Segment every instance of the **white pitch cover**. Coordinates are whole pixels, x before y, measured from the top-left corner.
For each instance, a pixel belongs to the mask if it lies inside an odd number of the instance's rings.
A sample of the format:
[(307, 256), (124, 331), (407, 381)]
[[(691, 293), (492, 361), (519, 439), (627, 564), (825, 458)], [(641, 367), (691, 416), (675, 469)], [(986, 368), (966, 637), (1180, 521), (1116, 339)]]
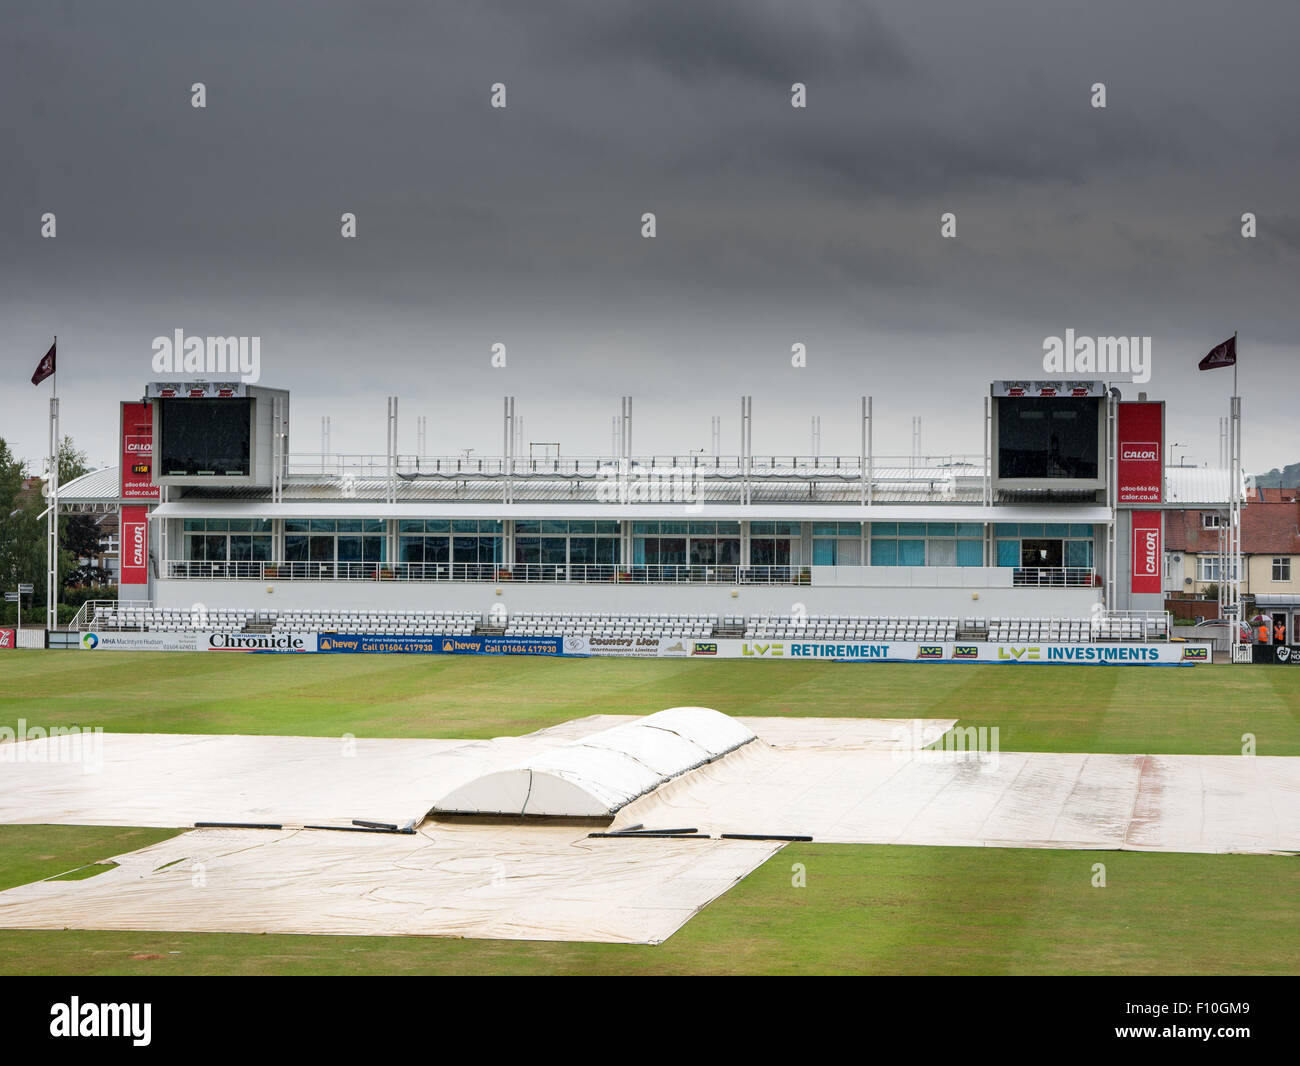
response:
[(538, 754), (511, 767), (488, 774), (467, 783), (442, 796), (434, 805), (435, 813), (594, 818), (613, 816), (625, 805), (661, 785), (756, 739), (753, 731), (713, 709), (682, 706), (663, 711)]

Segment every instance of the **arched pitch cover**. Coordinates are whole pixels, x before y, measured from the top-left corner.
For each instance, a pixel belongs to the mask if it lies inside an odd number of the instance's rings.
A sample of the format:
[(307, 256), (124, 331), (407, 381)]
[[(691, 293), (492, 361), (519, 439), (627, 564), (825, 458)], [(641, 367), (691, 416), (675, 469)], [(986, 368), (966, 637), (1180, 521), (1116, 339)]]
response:
[(434, 813), (585, 818), (611, 817), (623, 806), (678, 776), (714, 760), (758, 738), (751, 730), (713, 709), (678, 706), (544, 752), (513, 767), (483, 775), (453, 790), (434, 805)]

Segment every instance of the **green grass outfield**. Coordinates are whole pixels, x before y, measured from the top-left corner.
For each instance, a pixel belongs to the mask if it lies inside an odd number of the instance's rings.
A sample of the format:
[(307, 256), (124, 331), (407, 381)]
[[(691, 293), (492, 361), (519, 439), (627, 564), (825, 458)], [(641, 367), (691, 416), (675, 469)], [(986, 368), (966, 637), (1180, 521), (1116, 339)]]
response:
[[(469, 940), (60, 931), (0, 931), (0, 974), (226, 973), (1300, 973), (1300, 857), (825, 845), (790, 845), (658, 948)], [(317, 656), (9, 651), (0, 654), (0, 724), (101, 726), (108, 731), (467, 737), (517, 734), (593, 713), (643, 714), (672, 705), (699, 704), (734, 714), (844, 717), (949, 716), (966, 725), (998, 726), (1001, 750), (1239, 754), (1244, 733), (1255, 735), (1258, 755), (1300, 755), (1300, 672), (1284, 668), (882, 664), (405, 656)], [(49, 876), (165, 838), (171, 830), (0, 826), (0, 888)], [(1106, 888), (1092, 887), (1097, 862), (1106, 864)], [(791, 885), (796, 862), (806, 867), (806, 888)]]
[(103, 726), (106, 731), (483, 738), (524, 733), (592, 713), (643, 714), (677, 705), (706, 705), (731, 715), (851, 717), (958, 717), (963, 725), (998, 726), (1001, 750), (1115, 753), (1240, 754), (1243, 733), (1255, 735), (1258, 755), (1300, 755), (1300, 667), (1207, 665), (1186, 667), (1014, 664), (916, 664), (392, 655), (304, 655), (21, 650), (0, 653), (0, 724)]

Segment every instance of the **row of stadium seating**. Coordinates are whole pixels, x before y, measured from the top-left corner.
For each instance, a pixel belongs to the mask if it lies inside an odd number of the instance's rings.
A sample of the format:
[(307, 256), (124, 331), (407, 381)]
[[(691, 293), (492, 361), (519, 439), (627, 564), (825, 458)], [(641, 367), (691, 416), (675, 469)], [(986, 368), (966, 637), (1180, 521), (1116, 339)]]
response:
[(745, 632), (746, 638), (765, 639), (816, 640), (822, 639), (856, 641), (864, 640), (923, 641), (940, 641), (957, 639), (959, 620), (955, 617), (886, 617), (831, 615), (785, 616), (760, 615), (749, 619)]
[[(1136, 618), (959, 618), (950, 616), (784, 615), (777, 614), (729, 615), (664, 613), (640, 614), (589, 612), (520, 612), (510, 615), (504, 631), (510, 636), (559, 635), (709, 637), (718, 631), (755, 639), (865, 641), (942, 641), (986, 639), (995, 643), (1030, 641), (1163, 640), (1169, 637), (1164, 617)], [(474, 632), (481, 619), (476, 611), (333, 611), (300, 609), (281, 611), (178, 609), (118, 605), (98, 608), (90, 624), (104, 630), (241, 630), (250, 624), (287, 632), (348, 632), (467, 635)]]
[(471, 611), (349, 611), (295, 610), (272, 612), (245, 610), (208, 610), (198, 607), (188, 610), (162, 608), (118, 606), (98, 609), (91, 621), (94, 628), (102, 630), (147, 630), (170, 631), (241, 630), (251, 623), (267, 623), (276, 631), (292, 632), (347, 631), (374, 633), (400, 633), (466, 635), (473, 632), (479, 620), (478, 612)]
[(716, 615), (700, 614), (615, 614), (599, 612), (521, 612), (511, 616), (505, 631), (508, 636), (546, 635), (586, 635), (624, 637), (631, 636), (656, 636), (706, 637), (712, 635), (718, 619)]
[(1165, 618), (1153, 617), (1145, 621), (1134, 618), (1107, 618), (1102, 616), (1095, 619), (1031, 618), (993, 618), (988, 621), (988, 639), (993, 642), (1036, 641), (1088, 642), (1099, 640), (1124, 640), (1167, 639), (1168, 633)]
[(349, 611), (335, 612), (304, 610), (279, 611), (274, 618), (274, 630), (284, 632), (348, 632), (374, 634), (415, 635), (467, 635), (473, 633), (479, 619), (478, 613), (473, 611)]
[(220, 629), (242, 630), (252, 612), (244, 610), (208, 610), (198, 607), (188, 610), (118, 605), (114, 607), (102, 607), (97, 609), (91, 621), (94, 628), (102, 630), (143, 629), (174, 631)]

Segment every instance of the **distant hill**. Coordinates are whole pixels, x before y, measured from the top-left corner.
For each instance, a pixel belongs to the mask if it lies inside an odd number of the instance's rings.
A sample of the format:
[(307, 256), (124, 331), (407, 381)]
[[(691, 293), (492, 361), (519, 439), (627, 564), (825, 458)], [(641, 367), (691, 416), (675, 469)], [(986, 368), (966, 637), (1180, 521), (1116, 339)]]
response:
[(1288, 465), (1280, 471), (1276, 468), (1264, 474), (1255, 474), (1256, 484), (1261, 487), (1295, 487), (1300, 486), (1300, 462)]

